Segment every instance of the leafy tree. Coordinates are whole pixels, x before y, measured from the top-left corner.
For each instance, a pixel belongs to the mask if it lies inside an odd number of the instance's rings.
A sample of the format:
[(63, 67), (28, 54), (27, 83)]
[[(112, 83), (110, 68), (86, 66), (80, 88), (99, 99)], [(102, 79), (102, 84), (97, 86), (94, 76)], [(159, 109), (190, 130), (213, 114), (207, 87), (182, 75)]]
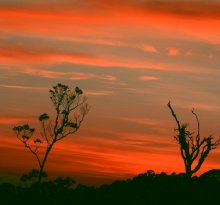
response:
[[(65, 85), (59, 83), (51, 89), (49, 90), (50, 98), (52, 102), (56, 112), (55, 119), (51, 120), (49, 115), (46, 113), (41, 114), (38, 119), (40, 123), (41, 127), (41, 133), (40, 137), (34, 136), (35, 129), (30, 127), (27, 123), (21, 126), (15, 126), (13, 129), (17, 137), (24, 145), (35, 157), (38, 163), (39, 167), (38, 182), (41, 182), (44, 172), (44, 168), (49, 154), (53, 147), (55, 143), (78, 131), (85, 117), (89, 110), (89, 106), (87, 102), (87, 98), (83, 95), (83, 91), (79, 87), (75, 87), (75, 89), (72, 89)], [(45, 150), (42, 157), (39, 151), (41, 144), (44, 144)]]
[(171, 112), (171, 113), (175, 120), (177, 125), (177, 129), (174, 130), (177, 131), (177, 135), (173, 138), (179, 143), (181, 156), (183, 159), (185, 168), (186, 176), (189, 178), (191, 178), (193, 174), (197, 172), (201, 167), (206, 158), (209, 154), (211, 150), (217, 148), (218, 145), (220, 145), (220, 140), (214, 141), (213, 137), (211, 135), (202, 139), (201, 140), (200, 133), (200, 123), (197, 115), (193, 108), (192, 113), (196, 119), (197, 125), (197, 130), (196, 134), (195, 134), (187, 129), (188, 128), (188, 124), (180, 124), (180, 122), (177, 117), (171, 105), (171, 104), (170, 100), (167, 105)]

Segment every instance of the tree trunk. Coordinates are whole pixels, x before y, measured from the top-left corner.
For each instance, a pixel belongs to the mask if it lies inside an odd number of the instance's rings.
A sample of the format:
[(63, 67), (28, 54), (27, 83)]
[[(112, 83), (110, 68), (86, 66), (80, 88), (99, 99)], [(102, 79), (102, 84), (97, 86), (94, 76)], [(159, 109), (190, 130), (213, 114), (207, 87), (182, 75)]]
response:
[(52, 143), (47, 149), (47, 150), (44, 157), (41, 165), (40, 168), (38, 179), (38, 183), (41, 183), (42, 177), (44, 171), (44, 167), (49, 153), (53, 145)]
[(185, 165), (185, 167), (186, 175), (187, 179), (191, 179), (192, 175), (191, 164), (187, 165)]

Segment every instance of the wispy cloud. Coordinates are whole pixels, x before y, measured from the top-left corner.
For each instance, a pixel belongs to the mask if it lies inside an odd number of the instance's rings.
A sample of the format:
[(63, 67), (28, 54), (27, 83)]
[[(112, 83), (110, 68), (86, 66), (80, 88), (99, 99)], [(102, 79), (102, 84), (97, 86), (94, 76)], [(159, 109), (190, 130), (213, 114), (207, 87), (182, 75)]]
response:
[(16, 89), (20, 90), (24, 90), (39, 91), (44, 91), (49, 89), (45, 87), (36, 87), (28, 86), (14, 85), (4, 84), (0, 84), (0, 87), (7, 88)]
[(105, 76), (100, 76), (99, 78), (104, 80), (111, 81), (115, 81), (118, 79), (114, 76), (110, 75), (103, 75)]
[(71, 73), (67, 74), (73, 76), (69, 78), (72, 80), (81, 80), (92, 79), (98, 77), (94, 74), (90, 73), (74, 72), (69, 72)]
[(152, 81), (159, 80), (159, 78), (154, 76), (140, 76), (139, 79), (143, 81)]
[(134, 123), (146, 125), (157, 126), (161, 126), (161, 125), (163, 126), (169, 122), (167, 121), (158, 119), (142, 118), (138, 117), (140, 118), (128, 117), (118, 117), (115, 119), (126, 121), (132, 123)]
[[(80, 72), (68, 71), (70, 72), (58, 71), (46, 70), (38, 68), (25, 67), (17, 68), (18, 72), (25, 74), (37, 76), (45, 78), (58, 79), (62, 79), (79, 80), (98, 79), (99, 79), (107, 81), (115, 81), (118, 79), (114, 76), (110, 75), (99, 75), (92, 73)], [(18, 85), (17, 88), (19, 88), (20, 87)], [(20, 86), (21, 89), (23, 87), (21, 86)], [(29, 87), (25, 87), (23, 88), (27, 88)]]
[(196, 103), (188, 102), (184, 102), (182, 99), (182, 102), (178, 101), (175, 104), (177, 107), (191, 110), (194, 108), (197, 110), (201, 110), (215, 112), (219, 112), (220, 110), (220, 105), (218, 104), (211, 103), (207, 103), (195, 102)]
[(114, 92), (113, 91), (109, 91), (101, 90), (102, 91), (98, 90), (86, 90), (85, 93), (86, 95), (91, 96), (110, 96), (114, 94)]
[(20, 50), (21, 49), (16, 50), (7, 48), (1, 49), (0, 50), (0, 55), (1, 53), (0, 60), (3, 62), (12, 62), (16, 63), (33, 64), (47, 64), (61, 62), (71, 62), (75, 63), (84, 61), (92, 58), (94, 57), (90, 56), (82, 54), (82, 55), (60, 52), (61, 53), (50, 52), (46, 53), (42, 51), (36, 51), (32, 48), (30, 51)]
[(141, 49), (148, 52), (153, 53), (158, 53), (157, 49), (151, 45), (145, 44), (141, 46), (140, 45), (140, 49)]
[(24, 117), (20, 116), (0, 116), (0, 124), (11, 125), (21, 122), (34, 121), (36, 121), (36, 117), (30, 116), (22, 116)]
[(37, 76), (48, 78), (56, 79), (59, 78), (66, 76), (69, 73), (63, 72), (58, 72), (46, 70), (43, 70), (31, 68), (26, 68), (20, 71), (20, 72), (25, 74)]
[[(31, 4), (27, 3), (15, 6), (12, 4), (1, 7), (0, 15), (4, 23), (0, 30), (5, 32), (23, 33), (24, 29), (25, 32), (36, 36), (37, 35), (46, 36), (50, 35), (59, 37), (62, 29), (62, 36), (66, 37), (77, 36), (86, 32), (89, 36), (98, 37), (97, 39), (103, 39), (103, 36), (108, 37), (119, 37), (118, 32), (110, 32), (113, 25), (116, 27), (120, 24), (125, 25), (125, 35), (127, 32), (126, 25), (131, 24), (135, 26), (139, 31), (139, 24), (143, 25), (146, 28), (151, 28), (152, 31), (155, 28), (159, 28), (160, 33), (157, 31), (157, 35), (161, 36), (174, 37), (177, 35), (181, 37), (197, 39), (204, 39), (212, 41), (219, 41), (218, 38), (219, 28), (215, 25), (219, 25), (219, 14), (220, 4), (215, 2), (204, 2), (198, 1), (194, 2), (186, 1), (160, 1), (156, 3), (153, 1), (121, 1), (119, 5), (117, 1), (108, 2), (97, 0), (92, 3), (87, 0), (85, 4), (81, 1), (50, 4), (45, 3), (35, 4)], [(150, 33), (149, 29), (142, 29), (144, 35), (145, 35)], [(114, 15), (103, 15), (103, 9)], [(74, 21), (78, 21), (86, 27), (79, 27)], [(100, 29), (107, 23), (108, 27), (105, 29)], [(16, 24), (14, 23), (15, 19), (20, 22)], [(118, 41), (116, 38), (114, 45), (116, 45)], [(203, 27), (210, 28), (204, 31)], [(182, 25), (177, 27), (172, 25)], [(112, 44), (108, 42), (104, 42), (107, 44)], [(57, 11), (59, 11), (59, 15), (57, 15)], [(57, 29), (57, 25), (59, 25), (59, 29)], [(158, 23), (155, 25), (155, 20)]]

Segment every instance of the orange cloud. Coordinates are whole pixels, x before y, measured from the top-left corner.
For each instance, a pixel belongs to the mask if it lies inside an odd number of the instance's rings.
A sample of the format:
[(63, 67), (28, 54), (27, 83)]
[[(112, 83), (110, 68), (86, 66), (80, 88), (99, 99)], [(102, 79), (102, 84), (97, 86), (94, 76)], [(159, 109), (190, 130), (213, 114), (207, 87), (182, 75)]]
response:
[(74, 76), (69, 78), (72, 80), (83, 80), (95, 78), (97, 76), (95, 74), (87, 73), (75, 72), (71, 72), (70, 75)]
[(170, 56), (176, 56), (180, 54), (180, 53), (179, 49), (170, 47), (170, 48), (167, 49), (167, 54)]
[(140, 76), (139, 79), (145, 81), (152, 81), (157, 80), (160, 78), (153, 76)]
[(146, 44), (139, 47), (145, 51), (152, 53), (158, 53), (157, 49), (154, 47), (150, 45), (148, 45)]
[(5, 46), (0, 48), (0, 60), (3, 62), (25, 63), (38, 64), (47, 64), (53, 62), (79, 62), (87, 59), (88, 60), (94, 57), (84, 54), (61, 51), (56, 50), (56, 48), (46, 51), (44, 46), (40, 46), (36, 48), (31, 47), (31, 45), (28, 47), (13, 47), (9, 45), (3, 45)]
[[(67, 62), (75, 64), (88, 65), (103, 67), (117, 67), (135, 69), (144, 69), (163, 70), (179, 72), (185, 72), (196, 73), (199, 71), (195, 67), (185, 66), (179, 64), (177, 65), (165, 63), (155, 63), (154, 60), (146, 59), (142, 60), (138, 59), (133, 59), (129, 58), (129, 59), (116, 56), (108, 56), (107, 54), (103, 55), (103, 54), (92, 58), (72, 56), (67, 54), (63, 54), (57, 55), (49, 54), (48, 57), (39, 55), (33, 56), (29, 60), (28, 56), (21, 58), (14, 53), (14, 55), (6, 58), (4, 56), (0, 56), (0, 60), (3, 62), (7, 62), (6, 64), (13, 66), (18, 63), (25, 66), (16, 69), (18, 72), (33, 75), (38, 75), (42, 77), (52, 78), (56, 79), (57, 78), (61, 78), (66, 76), (71, 73), (63, 72), (58, 72), (46, 70), (38, 70), (27, 66), (28, 64), (45, 65), (59, 63)], [(79, 76), (80, 74), (78, 73), (77, 79), (83, 78), (87, 78), (87, 79), (95, 77), (93, 74), (87, 74), (87, 76)], [(205, 68), (200, 67), (199, 70), (200, 73), (206, 73), (211, 71), (204, 67)], [(115, 77), (111, 77), (111, 79), (115, 79)], [(72, 77), (74, 78), (74, 72)], [(6, 69), (11, 69), (7, 67)], [(110, 79), (108, 76), (108, 80)]]
[[(126, 25), (131, 25), (135, 27), (138, 32), (141, 24), (143, 34), (150, 34), (155, 35), (155, 32), (151, 33), (157, 28), (163, 32), (157, 32), (157, 35), (165, 37), (176, 37), (177, 35), (185, 38), (189, 35), (189, 39), (196, 39), (200, 38), (205, 40), (218, 41), (219, 25), (219, 18), (210, 18), (209, 14), (212, 16), (219, 14), (219, 12), (214, 13), (220, 8), (219, 4), (208, 3), (199, 5), (200, 3), (185, 2), (178, 3), (174, 2), (158, 3), (148, 2), (146, 6), (144, 2), (130, 4), (125, 1), (119, 4), (115, 2), (111, 3), (102, 2), (105, 8), (111, 15), (104, 15), (99, 9), (91, 10), (85, 9), (80, 11), (76, 9), (73, 9), (77, 7), (68, 7), (74, 11), (67, 13), (68, 8), (64, 6), (59, 6), (59, 14), (50, 10), (45, 6), (45, 11), (42, 13), (42, 9), (28, 8), (24, 9), (17, 7), (17, 9), (9, 9), (2, 7), (0, 8), (1, 26), (0, 30), (3, 32), (25, 33), (27, 34), (56, 37), (60, 37), (85, 36), (86, 32), (91, 37), (103, 39), (103, 37), (123, 37), (123, 34), (118, 27), (123, 24), (125, 29), (125, 33), (127, 33)], [(191, 11), (196, 10), (190, 13), (199, 14), (197, 19), (195, 15), (182, 15), (181, 11), (184, 7)], [(116, 40), (115, 44), (121, 45), (121, 42)], [(108, 29), (100, 29), (106, 26), (104, 25), (108, 25)], [(113, 32), (113, 25), (118, 31)], [(199, 9), (199, 13), (195, 11)], [(151, 30), (143, 28), (151, 28)], [(175, 12), (176, 9), (180, 12)]]
[(122, 41), (116, 40), (100, 39), (83, 39), (85, 40), (81, 40), (81, 42), (85, 42), (94, 44), (98, 44), (112, 46), (123, 47), (123, 46), (125, 47), (129, 45), (128, 43)]
[[(26, 1), (22, 1), (26, 3), (20, 4), (17, 5), (15, 1), (14, 4), (9, 4), (5, 2), (1, 3), (2, 7), (6, 9), (11, 9), (15, 10), (19, 8), (19, 9), (35, 11), (43, 11), (41, 12), (49, 11), (52, 13), (56, 13), (58, 10), (61, 14), (67, 12), (74, 10), (79, 12), (83, 11), (89, 11), (94, 10), (98, 13), (102, 9), (126, 8), (132, 7), (137, 9), (141, 9), (145, 11), (152, 11), (161, 13), (169, 13), (177, 15), (190, 16), (202, 16), (215, 17), (219, 16), (219, 12), (220, 6), (219, 2), (215, 1), (194, 1), (194, 2), (187, 0), (174, 1), (170, 0), (165, 2), (161, 0), (156, 2), (152, 0), (143, 0), (145, 1), (137, 0), (121, 0), (120, 3), (116, 0), (107, 1), (105, 0), (93, 0), (92, 2), (88, 0), (70, 1), (71, 0), (56, 1), (48, 0), (47, 2), (43, 1), (34, 2)], [(59, 8), (62, 8), (61, 12)]]

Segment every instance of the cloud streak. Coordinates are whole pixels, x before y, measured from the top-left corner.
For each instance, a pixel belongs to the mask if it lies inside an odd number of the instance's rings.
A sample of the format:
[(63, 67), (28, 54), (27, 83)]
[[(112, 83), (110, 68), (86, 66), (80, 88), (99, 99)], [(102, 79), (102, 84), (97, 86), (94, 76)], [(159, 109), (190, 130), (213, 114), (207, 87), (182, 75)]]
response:
[(114, 94), (114, 92), (112, 91), (108, 91), (102, 90), (104, 91), (96, 90), (86, 90), (85, 93), (86, 95), (91, 96), (110, 96)]
[[(104, 15), (99, 9), (89, 10), (89, 6), (85, 7), (82, 5), (82, 10), (78, 10), (78, 8), (74, 6), (69, 6), (73, 11), (69, 13), (67, 7), (69, 7), (62, 4), (56, 7), (59, 11), (59, 15), (55, 12), (51, 14), (52, 8), (49, 12), (47, 5), (45, 7), (41, 6), (37, 11), (36, 6), (26, 8), (26, 10), (17, 7), (17, 9), (9, 9), (2, 6), (0, 14), (2, 23), (1, 31), (6, 32), (23, 33), (24, 30), (33, 35), (49, 35), (58, 37), (61, 36), (60, 30), (62, 30), (62, 34), (65, 33), (65, 37), (77, 36), (79, 35), (84, 36), (85, 32), (94, 37), (118, 37), (119, 32), (109, 33), (109, 31), (113, 31), (112, 26), (118, 29), (118, 25), (125, 24), (125, 33), (127, 30), (126, 25), (132, 24), (137, 30), (141, 29), (137, 26), (142, 23), (143, 27), (149, 26), (152, 31), (156, 28), (165, 31), (159, 36), (175, 37), (176, 32), (183, 37), (189, 35), (195, 39), (202, 38), (214, 40), (220, 42), (217, 38), (219, 31), (218, 24), (219, 26), (219, 14), (220, 4), (215, 2), (211, 3), (182, 1), (169, 1), (165, 3), (162, 1), (156, 3), (153, 1), (123, 1), (119, 4), (115, 1), (108, 2), (104, 1), (96, 1), (92, 5), (97, 8), (98, 4), (102, 8), (104, 7), (109, 13), (115, 15)], [(106, 29), (107, 33), (99, 27), (104, 26), (107, 22), (109, 29)], [(15, 17), (20, 22), (15, 25), (14, 21)], [(116, 40), (115, 44), (121, 45), (121, 42)], [(201, 32), (204, 27), (208, 28), (205, 32)], [(146, 29), (142, 29), (144, 34), (146, 34)], [(176, 27), (172, 25), (181, 25), (181, 27)], [(45, 12), (42, 13), (42, 8), (45, 8)], [(155, 25), (153, 20), (159, 22)], [(85, 26), (83, 27), (78, 25), (79, 23)], [(201, 17), (196, 19), (195, 16)], [(200, 22), (200, 18), (204, 19)], [(216, 16), (218, 18), (211, 18)], [(150, 32), (148, 28), (148, 35)], [(35, 26), (33, 27), (33, 21)], [(84, 7), (85, 9), (82, 13)], [(120, 12), (122, 10), (125, 12)]]
[(143, 81), (152, 81), (159, 80), (159, 78), (154, 76), (140, 76), (139, 79)]
[(3, 125), (10, 125), (23, 122), (32, 121), (36, 121), (36, 117), (28, 116), (22, 116), (24, 117), (20, 116), (0, 116), (0, 124)]
[(89, 10), (94, 9), (98, 11), (102, 9), (127, 8), (125, 9), (132, 7), (133, 8), (135, 7), (142, 10), (147, 11), (172, 14), (183, 16), (200, 16), (205, 17), (203, 16), (214, 17), (219, 16), (220, 5), (218, 1), (212, 0), (208, 1), (200, 0), (194, 2), (187, 0), (170, 0), (165, 2), (163, 1), (158, 1), (156, 2), (152, 0), (121, 0), (120, 4), (115, 0), (108, 1), (104, 0), (96, 0), (92, 1), (86, 0), (73, 1), (69, 0), (57, 1), (52, 0), (46, 1), (31, 2), (26, 0), (19, 1), (15, 0), (14, 1), (10, 0), (11, 1), (1, 1), (1, 6), (5, 8), (12, 9), (20, 8), (21, 9), (31, 10), (31, 8), (33, 13), (33, 11), (42, 9), (48, 11), (50, 6), (50, 12), (56, 12), (62, 8), (61, 12), (65, 8), (67, 11), (72, 10), (80, 11), (85, 10)]

